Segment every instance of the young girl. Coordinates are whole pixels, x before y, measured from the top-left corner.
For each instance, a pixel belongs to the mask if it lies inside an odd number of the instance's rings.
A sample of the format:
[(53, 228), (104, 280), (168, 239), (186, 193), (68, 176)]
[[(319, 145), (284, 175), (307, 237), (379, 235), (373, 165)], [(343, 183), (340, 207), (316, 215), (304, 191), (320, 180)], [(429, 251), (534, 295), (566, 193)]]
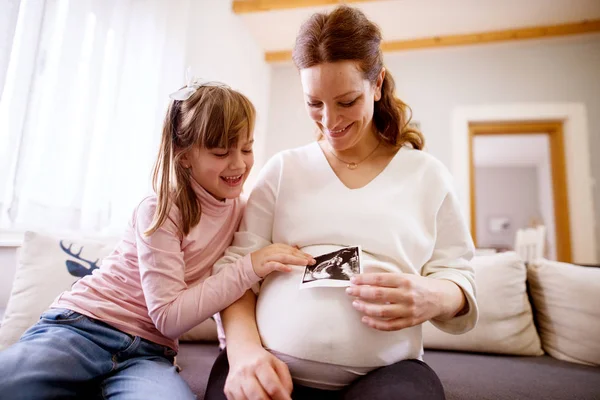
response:
[(230, 243), (239, 223), (244, 206), (241, 197), (242, 187), (253, 165), (253, 130), (255, 115), (254, 107), (246, 97), (221, 83), (200, 84), (192, 82), (174, 94), (164, 124), (160, 149), (153, 176), (153, 184), (156, 195), (145, 198), (136, 208), (125, 235), (111, 255), (105, 259), (98, 270), (74, 284), (71, 290), (60, 295), (35, 325), (22, 336), (19, 342), (0, 353), (0, 394), (3, 399), (28, 399), (78, 397), (165, 399), (194, 399), (193, 393), (172, 365), (178, 348), (179, 336), (234, 302), (255, 283), (272, 271), (291, 271), (288, 264), (305, 265), (313, 258), (293, 247), (276, 244), (253, 253), (211, 276), (212, 267)]

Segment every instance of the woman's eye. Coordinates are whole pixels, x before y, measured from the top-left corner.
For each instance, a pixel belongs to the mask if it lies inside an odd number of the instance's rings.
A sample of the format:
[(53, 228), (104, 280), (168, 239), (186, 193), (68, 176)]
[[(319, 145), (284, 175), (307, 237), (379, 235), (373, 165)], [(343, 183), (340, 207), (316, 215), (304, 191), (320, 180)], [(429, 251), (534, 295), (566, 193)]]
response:
[(321, 106), (321, 103), (319, 102), (307, 102), (307, 105), (312, 108), (317, 108)]
[(350, 107), (355, 104), (356, 100), (356, 99), (349, 102), (343, 103), (339, 103), (344, 107)]

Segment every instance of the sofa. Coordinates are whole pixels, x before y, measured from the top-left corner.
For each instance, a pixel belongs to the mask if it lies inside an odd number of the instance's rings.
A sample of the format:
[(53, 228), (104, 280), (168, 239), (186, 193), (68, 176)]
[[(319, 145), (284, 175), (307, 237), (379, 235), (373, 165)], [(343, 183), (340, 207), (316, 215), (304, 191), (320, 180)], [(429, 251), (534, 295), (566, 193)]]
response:
[[(540, 259), (526, 266), (515, 253), (507, 253), (475, 257), (473, 264), (475, 270), (480, 318), (475, 329), (463, 335), (452, 335), (442, 332), (429, 323), (423, 324), (424, 359), (438, 374), (444, 386), (447, 399), (600, 399), (600, 268), (579, 266)], [(19, 256), (9, 300), (0, 329), (0, 351), (16, 341), (22, 332), (30, 326), (58, 293), (68, 288), (103, 257), (109, 254), (115, 243), (115, 239), (99, 238), (67, 238), (27, 231)], [(215, 323), (212, 319), (202, 323), (180, 338), (180, 349), (177, 360), (182, 376), (201, 400), (204, 393), (212, 365), (219, 352)]]
[[(555, 359), (547, 355), (537, 357), (519, 356), (511, 356), (435, 350), (425, 350), (424, 360), (436, 371), (444, 386), (447, 400), (464, 400), (468, 399), (489, 400), (541, 399), (550, 400), (584, 400), (600, 399), (600, 368), (576, 364)], [(212, 365), (219, 352), (218, 344), (208, 342), (186, 343), (181, 344), (177, 361), (181, 369), (181, 373), (199, 399), (202, 400)], [(365, 393), (365, 400), (370, 397)]]

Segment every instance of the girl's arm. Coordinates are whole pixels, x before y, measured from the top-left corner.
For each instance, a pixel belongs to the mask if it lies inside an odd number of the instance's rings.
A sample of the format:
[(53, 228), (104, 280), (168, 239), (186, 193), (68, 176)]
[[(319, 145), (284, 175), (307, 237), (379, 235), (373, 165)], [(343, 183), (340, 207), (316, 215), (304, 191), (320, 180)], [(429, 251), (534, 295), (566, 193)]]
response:
[(163, 225), (155, 232), (148, 236), (144, 234), (152, 222), (156, 205), (156, 198), (147, 198), (138, 208), (135, 218), (134, 225), (142, 290), (150, 317), (159, 331), (168, 338), (176, 339), (184, 333), (240, 298), (250, 287), (261, 279), (254, 271), (249, 254), (222, 268), (217, 274), (210, 276), (196, 285), (189, 287), (185, 281), (185, 265), (181, 245), (182, 237), (176, 224), (177, 212), (173, 207)]
[(180, 220), (176, 208), (172, 207), (168, 217), (160, 228), (148, 237), (144, 233), (152, 223), (157, 200), (151, 197), (141, 204), (136, 215), (136, 228), (139, 267), (143, 292), (151, 319), (162, 334), (170, 338), (175, 339), (201, 322), (232, 304), (263, 277), (275, 270), (286, 272), (291, 270), (289, 264), (305, 266), (312, 261), (312, 257), (291, 246), (271, 243), (272, 215), (275, 202), (276, 190), (272, 182), (277, 182), (279, 171), (271, 162), (264, 169), (261, 177), (249, 200), (240, 230), (247, 230), (246, 234), (236, 232), (233, 245), (227, 250), (226, 255), (213, 268), (213, 274), (193, 287), (187, 287), (184, 278), (185, 266), (181, 246), (182, 236), (175, 222)]

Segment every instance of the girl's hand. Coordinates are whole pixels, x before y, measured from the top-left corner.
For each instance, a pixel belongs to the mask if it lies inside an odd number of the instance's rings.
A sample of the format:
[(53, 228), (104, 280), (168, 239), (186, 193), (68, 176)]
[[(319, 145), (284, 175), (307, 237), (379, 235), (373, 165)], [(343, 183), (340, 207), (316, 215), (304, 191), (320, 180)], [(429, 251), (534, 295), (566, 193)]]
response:
[(291, 400), (291, 393), (293, 389), (292, 379), (287, 365), (267, 351), (261, 345), (249, 345), (235, 355), (228, 353), (230, 368), (226, 381), (224, 391), (228, 400), (244, 400), (249, 399), (272, 400)]
[(316, 262), (312, 256), (299, 250), (298, 248), (283, 244), (272, 244), (260, 250), (251, 253), (251, 259), (253, 268), (255, 273), (262, 278), (274, 271), (289, 272), (293, 269), (288, 264), (302, 266), (311, 265)]
[(448, 280), (429, 278), (417, 275), (393, 273), (369, 273), (355, 275), (351, 280), (352, 286), (346, 289), (347, 294), (356, 298), (353, 302), (353, 307), (364, 314), (362, 322), (373, 328), (384, 331), (394, 331), (418, 325), (430, 319), (449, 320), (464, 308), (466, 300), (462, 291), (456, 284)]

